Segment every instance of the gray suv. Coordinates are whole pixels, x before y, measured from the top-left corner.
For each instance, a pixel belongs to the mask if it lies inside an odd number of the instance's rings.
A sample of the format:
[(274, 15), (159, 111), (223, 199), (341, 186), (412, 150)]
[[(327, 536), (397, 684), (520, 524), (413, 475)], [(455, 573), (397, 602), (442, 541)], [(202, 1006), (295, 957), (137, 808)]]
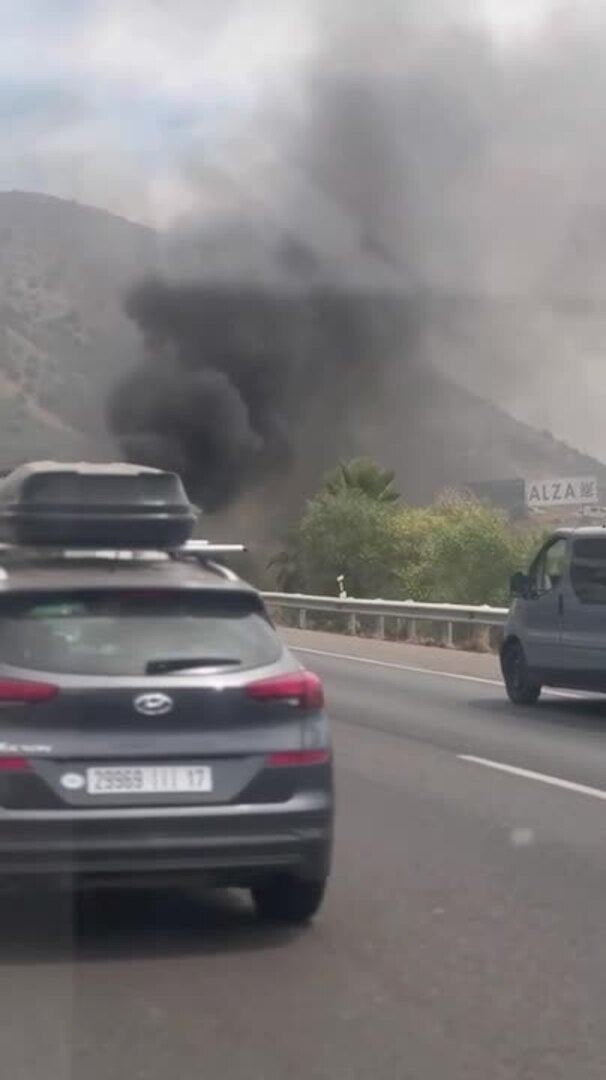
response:
[(501, 653), (501, 664), (508, 696), (516, 704), (535, 704), (544, 685), (606, 692), (606, 527), (559, 529), (544, 544), (533, 561), (528, 574), (515, 574), (511, 582), (513, 601), (505, 629)]
[[(217, 548), (182, 538), (191, 517), (177, 477), (127, 466), (28, 466), (11, 477), (0, 493), (0, 528), (15, 541), (0, 549), (0, 883), (64, 879), (76, 886), (203, 884), (249, 888), (261, 917), (297, 924), (311, 919), (321, 903), (331, 864), (333, 829), (333, 779), (331, 743), (320, 679), (303, 669), (278, 636), (258, 592), (212, 558)], [(92, 540), (114, 536), (120, 550), (94, 550)], [(64, 545), (67, 533), (88, 546), (73, 551)], [(141, 547), (146, 537), (160, 545), (158, 551)], [(174, 501), (163, 503), (163, 489)], [(138, 547), (123, 543), (127, 534)]]

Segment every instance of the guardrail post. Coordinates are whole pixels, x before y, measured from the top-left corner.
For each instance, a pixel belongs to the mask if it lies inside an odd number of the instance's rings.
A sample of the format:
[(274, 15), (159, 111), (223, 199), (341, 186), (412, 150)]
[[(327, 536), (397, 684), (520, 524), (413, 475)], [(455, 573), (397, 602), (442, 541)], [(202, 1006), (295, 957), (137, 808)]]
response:
[(307, 612), (305, 608), (299, 608), (299, 617), (298, 621), (299, 629), (304, 630), (307, 628)]
[(412, 644), (416, 644), (418, 639), (417, 638), (417, 619), (411, 619), (408, 623), (408, 635), (407, 640)]
[(381, 640), (385, 639), (385, 615), (379, 615), (377, 619), (377, 637)]
[(348, 621), (348, 633), (353, 636), (356, 636), (357, 632), (357, 620), (356, 613), (352, 612), (349, 616)]
[(454, 632), (453, 634), (454, 625), (452, 621), (446, 622), (445, 643), (447, 648), (452, 648), (454, 645)]
[(478, 651), (485, 652), (489, 652), (491, 648), (491, 629), (490, 625), (483, 624), (485, 625), (476, 625), (472, 634), (472, 640), (473, 644)]

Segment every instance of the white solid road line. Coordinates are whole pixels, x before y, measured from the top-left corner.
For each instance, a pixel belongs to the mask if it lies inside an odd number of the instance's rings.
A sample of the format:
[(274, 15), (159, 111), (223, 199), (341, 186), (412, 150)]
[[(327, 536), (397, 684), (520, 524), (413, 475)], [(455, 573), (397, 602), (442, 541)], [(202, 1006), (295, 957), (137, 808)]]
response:
[[(503, 690), (503, 684), (502, 680), (409, 665), (396, 662), (379, 660), (350, 654), (346, 654), (294, 645), (288, 645), (292, 651), (342, 660), (363, 664), (404, 671), (409, 673), (426, 675), (499, 687)], [(574, 692), (547, 689), (543, 692), (550, 696), (579, 699), (584, 696)]]
[(470, 755), (457, 755), (458, 760), (478, 765), (520, 777), (581, 794), (602, 800), (606, 800), (606, 791), (538, 772)]
[(343, 660), (364, 664), (405, 671), (407, 672), (447, 678), (502, 687), (503, 685), (500, 680), (427, 668), (407, 665), (400, 663), (369, 658), (300, 646), (288, 645), (293, 651)]

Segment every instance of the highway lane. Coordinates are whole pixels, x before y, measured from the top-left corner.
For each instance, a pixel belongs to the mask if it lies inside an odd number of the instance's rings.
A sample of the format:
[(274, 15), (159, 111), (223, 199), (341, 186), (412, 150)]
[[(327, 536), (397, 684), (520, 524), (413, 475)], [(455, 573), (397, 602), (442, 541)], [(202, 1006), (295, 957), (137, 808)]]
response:
[(546, 691), (537, 707), (512, 708), (505, 696), (496, 658), (430, 648), (397, 646), (390, 643), (358, 640), (350, 643), (346, 637), (288, 632), (291, 643), (299, 646), (298, 658), (322, 675), (327, 685), (331, 713), (347, 722), (416, 739), (462, 754), (477, 755), (606, 789), (606, 698), (561, 691)]
[[(226, 1080), (367, 1080), (540, 1080), (602, 1078), (606, 1073), (606, 938), (604, 931), (606, 804), (599, 798), (461, 760), (462, 753), (606, 789), (606, 710), (603, 703), (553, 697), (537, 710), (513, 712), (504, 703), (492, 658), (289, 633), (292, 643), (359, 659), (300, 653), (325, 678), (337, 748), (339, 808), (335, 871), (325, 908), (312, 930), (296, 934), (258, 928), (245, 896), (113, 898), (75, 911), (71, 897), (0, 903), (0, 1042), (6, 1074), (13, 1080), (100, 1080), (120, 1075), (145, 1080), (222, 1075)], [(447, 669), (445, 675), (404, 669), (412, 667)]]

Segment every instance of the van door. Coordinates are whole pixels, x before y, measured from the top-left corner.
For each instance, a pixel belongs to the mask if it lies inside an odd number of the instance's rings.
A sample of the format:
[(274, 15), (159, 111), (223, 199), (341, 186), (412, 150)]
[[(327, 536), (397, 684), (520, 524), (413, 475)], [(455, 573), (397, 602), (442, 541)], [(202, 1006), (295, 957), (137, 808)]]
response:
[(565, 577), (569, 559), (569, 543), (566, 537), (553, 537), (539, 553), (530, 569), (528, 599), (524, 601), (520, 628), (529, 668), (541, 671), (560, 670), (564, 662), (561, 639), (562, 619), (562, 582)]
[(568, 666), (577, 674), (580, 680), (592, 685), (606, 684), (606, 535), (587, 537), (580, 536), (573, 539), (569, 578), (566, 583), (563, 600), (562, 643), (568, 658)]

